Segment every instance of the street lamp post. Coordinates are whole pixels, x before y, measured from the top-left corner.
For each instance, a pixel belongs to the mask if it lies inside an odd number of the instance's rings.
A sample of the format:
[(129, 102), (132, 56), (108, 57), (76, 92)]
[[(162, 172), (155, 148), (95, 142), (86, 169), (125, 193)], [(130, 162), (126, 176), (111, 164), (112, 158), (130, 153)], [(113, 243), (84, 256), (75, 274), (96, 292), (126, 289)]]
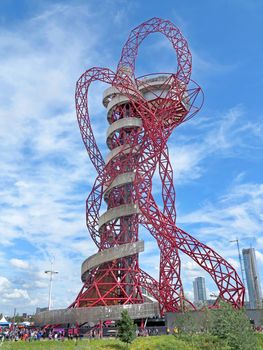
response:
[(46, 274), (50, 274), (49, 285), (49, 293), (48, 306), (48, 310), (52, 309), (51, 308), (51, 302), (52, 286), (53, 276), (54, 274), (58, 274), (58, 271), (54, 271), (52, 267), (53, 266), (53, 262), (51, 260), (51, 268), (50, 270), (46, 270), (45, 272)]

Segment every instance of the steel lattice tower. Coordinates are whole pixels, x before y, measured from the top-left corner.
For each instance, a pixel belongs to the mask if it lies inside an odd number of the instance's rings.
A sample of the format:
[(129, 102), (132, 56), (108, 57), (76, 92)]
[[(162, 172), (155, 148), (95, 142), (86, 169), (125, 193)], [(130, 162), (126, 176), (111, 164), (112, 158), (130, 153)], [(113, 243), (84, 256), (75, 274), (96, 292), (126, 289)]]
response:
[[(77, 116), (82, 138), (90, 158), (98, 174), (91, 192), (87, 198), (86, 209), (88, 230), (93, 240), (98, 247), (98, 253), (85, 260), (82, 266), (82, 275), (83, 287), (71, 307), (89, 307), (144, 303), (143, 287), (158, 301), (161, 314), (167, 311), (180, 311), (185, 307), (195, 308), (185, 297), (180, 275), (181, 269), (179, 251), (189, 256), (210, 275), (218, 286), (220, 298), (229, 302), (235, 307), (243, 306), (244, 299), (244, 287), (238, 275), (232, 266), (216, 252), (176, 226), (175, 191), (173, 181), (173, 170), (170, 163), (167, 142), (172, 132), (178, 125), (194, 116), (202, 105), (202, 92), (200, 87), (190, 79), (192, 60), (188, 45), (178, 28), (169, 21), (153, 17), (132, 30), (129, 37), (122, 50), (122, 55), (115, 73), (109, 69), (96, 67), (88, 70), (81, 76), (76, 85), (76, 104)], [(177, 71), (173, 73), (154, 74), (139, 78), (135, 78), (135, 63), (139, 46), (148, 35), (156, 32), (161, 33), (169, 40), (177, 55)], [(103, 81), (111, 86), (104, 92), (103, 103), (107, 110), (107, 119), (109, 123), (106, 141), (110, 151), (105, 162), (98, 147), (92, 129), (88, 109), (88, 92), (90, 84), (95, 81)], [(139, 268), (138, 255), (145, 248), (138, 235), (141, 225), (155, 238), (160, 250), (160, 273), (158, 281)], [(162, 185), (161, 191), (163, 206), (159, 208), (152, 194), (152, 179), (155, 172), (159, 173)], [(107, 205), (107, 211), (100, 216), (99, 212), (103, 199)]]

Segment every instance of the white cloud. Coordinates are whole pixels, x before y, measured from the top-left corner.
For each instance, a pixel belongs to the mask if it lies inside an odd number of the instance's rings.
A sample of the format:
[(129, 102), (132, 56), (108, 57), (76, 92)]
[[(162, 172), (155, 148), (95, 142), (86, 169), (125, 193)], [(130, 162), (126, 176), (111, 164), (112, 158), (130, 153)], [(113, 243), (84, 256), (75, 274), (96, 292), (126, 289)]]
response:
[(194, 64), (193, 65), (194, 73), (198, 75), (201, 74), (203, 75), (201, 76), (208, 75), (210, 76), (213, 75), (219, 76), (217, 75), (224, 73), (228, 73), (237, 69), (238, 69), (238, 62), (237, 62), (230, 64), (223, 64), (220, 62), (218, 62), (212, 57), (207, 53), (205, 55), (204, 53), (200, 54), (200, 53), (191, 48), (191, 51), (193, 59)]
[[(87, 5), (79, 6), (49, 5), (46, 10), (33, 18), (18, 22), (17, 32), (7, 28), (0, 33), (0, 50), (6, 53), (0, 57), (0, 139), (1, 143), (0, 156), (0, 198), (1, 214), (0, 223), (2, 232), (1, 245), (10, 247), (1, 257), (1, 269), (10, 280), (2, 277), (0, 281), (1, 288), (10, 287), (4, 298), (6, 305), (11, 305), (9, 300), (20, 297), (29, 301), (23, 304), (17, 301), (17, 307), (26, 311), (38, 301), (39, 305), (47, 304), (48, 292), (48, 280), (43, 271), (50, 266), (48, 255), (51, 251), (57, 257), (55, 262), (60, 273), (58, 278), (54, 279), (54, 293), (63, 294), (65, 279), (80, 289), (80, 269), (81, 261), (96, 250), (89, 237), (85, 225), (85, 198), (95, 177), (95, 173), (82, 143), (76, 119), (74, 101), (75, 82), (86, 67), (98, 64), (102, 52), (107, 52), (103, 48), (99, 53), (98, 46), (101, 27), (94, 16), (94, 21)], [(102, 111), (101, 94), (102, 86), (95, 86), (91, 92), (97, 96), (92, 100), (91, 109), (95, 115)], [(58, 307), (66, 307), (68, 299), (73, 299), (75, 294), (58, 299)], [(101, 140), (100, 118), (94, 131)], [(19, 275), (9, 266), (24, 269), (24, 276)], [(21, 258), (17, 259), (15, 255), (9, 255), (17, 249)], [(28, 255), (26, 261), (19, 252), (24, 250)], [(20, 246), (16, 246), (18, 240), (23, 242)]]
[(240, 104), (226, 111), (220, 112), (214, 112), (208, 117), (202, 116), (202, 110), (190, 121), (178, 127), (171, 136), (168, 143), (170, 158), (174, 173), (174, 179), (176, 185), (184, 184), (198, 179), (206, 173), (209, 169), (207, 161), (215, 156), (218, 161), (231, 158), (234, 161), (251, 159), (258, 156), (262, 147), (262, 135), (259, 130), (263, 129), (263, 123), (256, 122), (248, 119), (247, 116), (248, 112)]
[(263, 254), (259, 251), (256, 250), (255, 252), (256, 258), (260, 265), (263, 265)]
[(8, 293), (3, 293), (3, 298), (8, 299), (22, 299), (26, 300), (30, 299), (30, 298), (27, 291), (26, 290), (18, 289), (14, 288), (16, 289), (11, 290), (13, 291)]
[(38, 288), (47, 288), (47, 283), (42, 281), (35, 281), (35, 286)]
[(213, 203), (205, 203), (201, 208), (186, 215), (181, 215), (179, 219), (181, 223), (190, 224), (202, 224), (202, 228), (198, 231), (200, 235), (204, 237), (208, 236), (217, 237), (225, 237), (225, 239), (233, 239), (232, 235), (237, 233), (240, 238), (245, 237), (256, 238), (256, 236), (262, 232), (262, 222), (261, 215), (263, 208), (263, 184), (237, 184), (228, 190), (228, 194), (223, 196)]
[(6, 289), (10, 287), (11, 283), (10, 282), (6, 277), (0, 276), (0, 291), (2, 292), (6, 290)]
[(10, 262), (11, 265), (20, 269), (27, 269), (25, 270), (29, 269), (29, 265), (28, 262), (25, 261), (20, 259), (11, 259)]

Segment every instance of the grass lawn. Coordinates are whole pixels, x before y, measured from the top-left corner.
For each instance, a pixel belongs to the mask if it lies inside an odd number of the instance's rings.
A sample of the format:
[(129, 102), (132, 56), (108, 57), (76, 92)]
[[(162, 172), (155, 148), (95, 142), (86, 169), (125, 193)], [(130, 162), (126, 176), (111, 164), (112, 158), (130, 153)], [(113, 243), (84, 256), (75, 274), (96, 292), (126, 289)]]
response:
[[(17, 342), (7, 342), (0, 344), (0, 350), (58, 350), (117, 350), (160, 350), (207, 350), (222, 349), (219, 343), (215, 342), (213, 345), (211, 342), (207, 343), (201, 335), (197, 337), (193, 337), (193, 341), (190, 342), (178, 339), (173, 336), (166, 336), (138, 337), (127, 349), (126, 345), (115, 339), (106, 339), (98, 340), (94, 339), (90, 340), (72, 341), (67, 340), (63, 342), (57, 341), (41, 341), (25, 342), (21, 341)], [(263, 335), (257, 335), (259, 342), (259, 349), (263, 349)], [(200, 338), (198, 342), (195, 338)]]
[[(126, 345), (115, 339), (109, 339), (95, 340), (82, 340), (77, 342), (73, 341), (66, 341), (62, 342), (58, 341), (41, 341), (25, 342), (21, 341), (17, 342), (7, 342), (3, 343), (2, 348), (0, 344), (0, 350), (29, 350), (33, 349), (38, 350), (72, 350), (125, 350), (127, 349)], [(172, 336), (153, 336), (151, 337), (147, 337), (137, 338), (132, 344), (129, 348), (129, 350), (152, 350), (156, 349), (169, 350), (192, 350), (192, 347), (179, 340)]]

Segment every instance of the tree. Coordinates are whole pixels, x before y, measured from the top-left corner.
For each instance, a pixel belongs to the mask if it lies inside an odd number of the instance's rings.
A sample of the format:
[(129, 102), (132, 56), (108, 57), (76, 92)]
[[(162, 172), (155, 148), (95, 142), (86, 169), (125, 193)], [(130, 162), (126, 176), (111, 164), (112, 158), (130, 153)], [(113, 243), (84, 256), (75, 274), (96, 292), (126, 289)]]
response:
[(221, 339), (225, 339), (231, 350), (254, 350), (258, 349), (257, 343), (257, 339), (251, 326), (250, 322), (247, 317), (245, 313), (244, 309), (235, 309), (229, 304), (225, 302), (220, 302), (220, 309), (212, 311), (211, 333)]
[(119, 337), (121, 341), (125, 342), (128, 345), (129, 344), (135, 339), (136, 335), (136, 326), (133, 321), (130, 317), (127, 310), (123, 310), (121, 314), (121, 319), (118, 323), (117, 325), (118, 329), (118, 337)]

